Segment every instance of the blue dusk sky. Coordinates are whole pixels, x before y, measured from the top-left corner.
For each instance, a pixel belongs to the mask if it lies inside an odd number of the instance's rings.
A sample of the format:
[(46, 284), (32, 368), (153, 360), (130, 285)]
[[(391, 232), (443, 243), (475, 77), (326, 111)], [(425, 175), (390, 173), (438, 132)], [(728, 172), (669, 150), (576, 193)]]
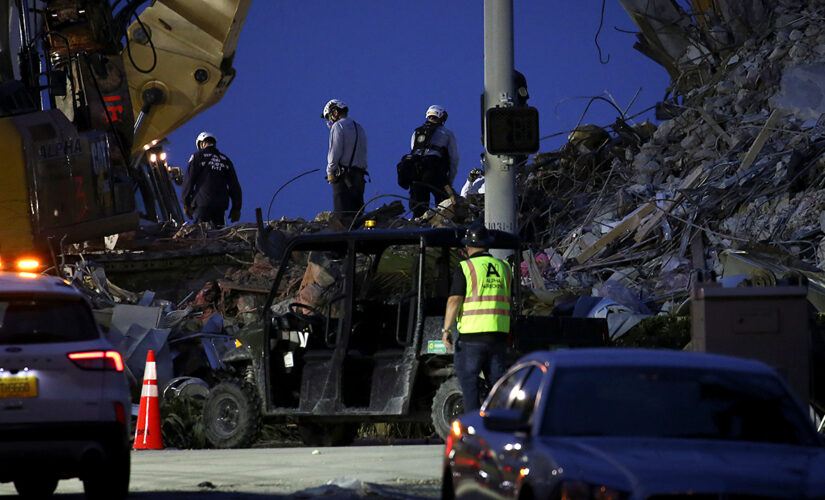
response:
[[(368, 139), (368, 161), (372, 182), (366, 185), (365, 200), (379, 194), (408, 194), (396, 185), (396, 162), (408, 151), (412, 130), (423, 123), (428, 105), (442, 104), (450, 114), (446, 126), (456, 134), (460, 156), (459, 170), (454, 187), (459, 190), (471, 168), (479, 166), (481, 124), (479, 97), (483, 90), (483, 2), (479, 0), (351, 0), (346, 2), (253, 0), (241, 34), (234, 65), (238, 74), (222, 100), (169, 136), (168, 152), (171, 165), (185, 167), (199, 131), (207, 130), (217, 135), (218, 147), (234, 161), (243, 190), (242, 222), (253, 222), (256, 206), (266, 211), (276, 190), (294, 176), (318, 167), (321, 171), (299, 179), (283, 189), (273, 202), (269, 219), (304, 217), (309, 219), (332, 206), (331, 187), (323, 180), (329, 132), (319, 113), (330, 98), (342, 99), (349, 105), (351, 117), (364, 126)], [(599, 42), (606, 64), (601, 64), (594, 37), (598, 28), (602, 3), (598, 0), (514, 0), (514, 56), (516, 68), (527, 77), (531, 105), (539, 109), (541, 137), (568, 131), (577, 124), (590, 96), (610, 94), (623, 109), (641, 88), (629, 114), (643, 110), (663, 98), (669, 80), (666, 71), (632, 48), (636, 36), (616, 30), (637, 31), (617, 0), (607, 0)], [(581, 123), (608, 125), (618, 116), (615, 108), (596, 100)], [(541, 151), (554, 151), (565, 141), (565, 134), (541, 141)], [(395, 199), (383, 198), (371, 203), (368, 210)], [(652, 112), (637, 118), (639, 123)]]

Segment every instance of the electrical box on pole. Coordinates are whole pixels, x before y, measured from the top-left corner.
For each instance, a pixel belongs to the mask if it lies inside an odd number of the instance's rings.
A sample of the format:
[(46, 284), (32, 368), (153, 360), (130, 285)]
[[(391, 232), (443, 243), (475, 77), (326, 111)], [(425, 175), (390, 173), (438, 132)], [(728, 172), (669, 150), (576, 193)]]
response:
[(487, 110), (485, 118), (486, 128), (486, 149), (489, 154), (496, 155), (529, 154), (539, 151), (539, 123), (538, 110), (533, 107), (495, 107)]

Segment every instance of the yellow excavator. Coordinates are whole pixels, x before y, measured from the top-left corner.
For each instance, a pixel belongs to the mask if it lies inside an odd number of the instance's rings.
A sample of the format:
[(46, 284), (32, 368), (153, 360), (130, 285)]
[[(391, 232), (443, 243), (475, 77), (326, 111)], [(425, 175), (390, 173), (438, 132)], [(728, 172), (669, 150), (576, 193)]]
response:
[(236, 74), (232, 63), (251, 0), (154, 0), (144, 9), (145, 0), (0, 0), (0, 166), (4, 178), (0, 184), (0, 262), (4, 270), (43, 270), (66, 245), (135, 230), (141, 218), (174, 227), (184, 221), (162, 148), (164, 137), (222, 98)]

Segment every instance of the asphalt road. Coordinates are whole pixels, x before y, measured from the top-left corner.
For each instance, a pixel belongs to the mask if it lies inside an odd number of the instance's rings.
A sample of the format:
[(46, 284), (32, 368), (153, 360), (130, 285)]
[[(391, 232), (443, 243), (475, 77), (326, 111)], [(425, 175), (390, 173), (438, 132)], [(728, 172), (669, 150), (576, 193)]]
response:
[[(280, 498), (307, 498), (322, 496), (326, 499), (391, 498), (405, 499), (438, 498), (440, 490), (440, 468), (444, 445), (404, 445), (400, 446), (363, 446), (332, 448), (263, 448), (236, 450), (141, 450), (132, 452), (132, 472), (130, 486), (130, 498), (145, 500), (258, 500)], [(83, 498), (81, 481), (75, 479), (60, 481), (55, 498), (76, 500)], [(16, 494), (12, 483), (0, 483), (0, 499), (15, 498)]]

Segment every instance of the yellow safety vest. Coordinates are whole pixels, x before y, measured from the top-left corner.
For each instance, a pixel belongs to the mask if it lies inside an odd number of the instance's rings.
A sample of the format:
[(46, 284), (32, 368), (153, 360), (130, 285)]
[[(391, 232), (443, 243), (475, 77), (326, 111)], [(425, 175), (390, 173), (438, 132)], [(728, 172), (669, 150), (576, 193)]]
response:
[(467, 334), (487, 332), (500, 332), (509, 333), (510, 327), (511, 270), (508, 264), (491, 256), (480, 256), (467, 259), (460, 263), (467, 284), (463, 306), (459, 312), (457, 324), (458, 330), (461, 334)]

